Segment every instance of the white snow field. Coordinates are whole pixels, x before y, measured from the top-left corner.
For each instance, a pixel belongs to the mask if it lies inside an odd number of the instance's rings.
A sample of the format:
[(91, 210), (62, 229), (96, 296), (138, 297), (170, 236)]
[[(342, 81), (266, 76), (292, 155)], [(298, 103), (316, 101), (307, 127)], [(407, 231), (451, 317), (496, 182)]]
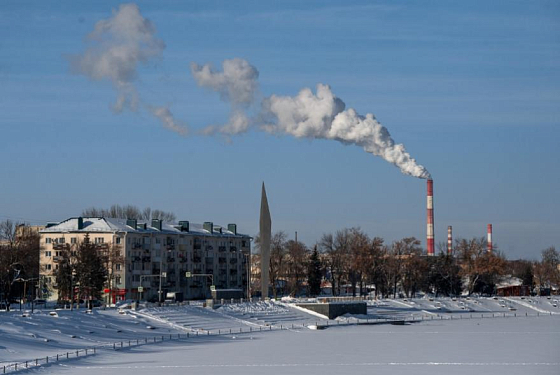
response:
[[(91, 355), (68, 359), (32, 367), (24, 372), (47, 374), (53, 373), (76, 374), (112, 373), (141, 375), (162, 372), (169, 374), (262, 374), (477, 374), (560, 374), (560, 311), (553, 299), (540, 298), (476, 299), (457, 299), (440, 298), (432, 301), (428, 299), (369, 301), (368, 316), (346, 316), (330, 322), (325, 330), (313, 330), (303, 327), (318, 324), (324, 327), (328, 321), (281, 303), (264, 302), (227, 305), (215, 310), (194, 306), (175, 306), (152, 308), (121, 314), (114, 310), (94, 310), (93, 315), (82, 312), (58, 311), (58, 317), (51, 317), (47, 310), (24, 317), (18, 312), (0, 312), (0, 363), (6, 364), (117, 341), (125, 341), (124, 349), (113, 350), (111, 345)], [(175, 337), (179, 333), (182, 338), (128, 347), (126, 341), (162, 335)], [(386, 319), (416, 320), (402, 325), (362, 323), (382, 322)], [(344, 323), (357, 322), (360, 317), (362, 325)]]

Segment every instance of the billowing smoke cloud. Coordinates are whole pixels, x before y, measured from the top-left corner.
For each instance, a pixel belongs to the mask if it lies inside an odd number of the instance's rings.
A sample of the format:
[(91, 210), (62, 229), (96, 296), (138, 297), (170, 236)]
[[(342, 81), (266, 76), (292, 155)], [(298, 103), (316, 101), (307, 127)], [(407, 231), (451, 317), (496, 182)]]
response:
[(249, 105), (254, 101), (255, 93), (258, 87), (257, 79), (259, 74), (256, 68), (243, 59), (237, 58), (224, 60), (222, 64), (223, 71), (215, 71), (209, 63), (201, 66), (195, 63), (191, 63), (191, 72), (196, 81), (199, 86), (206, 87), (220, 93), (222, 99), (236, 105)]
[[(137, 5), (133, 4), (121, 4), (118, 10), (114, 9), (110, 18), (98, 21), (95, 25), (94, 30), (85, 38), (89, 47), (81, 54), (70, 57), (70, 64), (73, 72), (84, 75), (93, 80), (106, 80), (111, 82), (117, 93), (117, 98), (111, 109), (120, 114), (125, 108), (136, 112), (141, 101), (137, 90), (134, 84), (138, 75), (138, 65), (146, 64), (161, 57), (166, 44), (155, 36), (156, 32), (154, 25), (147, 19), (142, 16)], [(180, 132), (185, 132), (187, 128), (171, 126), (171, 124), (178, 125), (173, 119), (168, 108), (160, 107), (155, 113), (148, 104), (149, 111), (157, 117), (165, 127)]]
[(175, 119), (173, 115), (170, 110), (166, 107), (151, 107), (150, 110), (153, 115), (160, 120), (163, 126), (168, 129), (176, 132), (185, 137), (188, 133), (188, 127), (183, 123)]
[(322, 139), (331, 139), (347, 144), (354, 144), (361, 147), (367, 152), (382, 158), (398, 167), (405, 174), (421, 178), (430, 178), (430, 173), (413, 159), (402, 144), (395, 144), (387, 129), (378, 122), (373, 114), (360, 115), (352, 108), (345, 110), (345, 103), (334, 95), (328, 85), (319, 84), (315, 95), (308, 87), (302, 90), (294, 97), (273, 95), (263, 101), (263, 111), (271, 115), (275, 121), (262, 127), (268, 132), (289, 134), (299, 138)]
[(216, 71), (210, 64), (200, 65), (191, 62), (191, 72), (196, 81), (199, 86), (208, 88), (219, 93), (222, 100), (230, 103), (232, 107), (228, 122), (224, 125), (220, 126), (211, 125), (203, 129), (201, 133), (205, 135), (213, 135), (219, 133), (229, 138), (230, 136), (246, 132), (250, 126), (250, 119), (244, 112), (255, 100), (256, 94), (258, 90), (258, 84), (257, 80), (259, 75), (258, 70), (244, 59), (237, 58), (224, 60), (222, 64), (222, 71)]
[(421, 178), (430, 178), (430, 173), (413, 159), (402, 144), (395, 144), (387, 129), (378, 122), (373, 114), (360, 115), (353, 109), (345, 109), (345, 103), (334, 95), (328, 85), (319, 84), (315, 95), (310, 88), (304, 88), (295, 97), (272, 95), (261, 102), (261, 113), (255, 118), (251, 119), (241, 111), (240, 103), (247, 107), (254, 101), (255, 93), (258, 89), (258, 70), (243, 59), (224, 60), (222, 72), (216, 72), (208, 65), (201, 66), (191, 63), (191, 71), (198, 84), (220, 93), (222, 99), (231, 103), (234, 109), (227, 124), (221, 127), (211, 126), (204, 129), (202, 134), (211, 135), (218, 133), (230, 136), (245, 132), (253, 125), (259, 123), (260, 128), (270, 133), (291, 135), (297, 138), (320, 139), (331, 139), (346, 144), (353, 144), (361, 147), (367, 152), (382, 158), (398, 167), (405, 174)]

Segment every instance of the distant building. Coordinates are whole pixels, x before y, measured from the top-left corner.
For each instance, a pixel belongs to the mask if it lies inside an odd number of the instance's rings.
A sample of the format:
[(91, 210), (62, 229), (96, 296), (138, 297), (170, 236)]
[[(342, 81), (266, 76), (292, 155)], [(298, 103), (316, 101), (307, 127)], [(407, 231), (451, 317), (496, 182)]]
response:
[(496, 285), (497, 295), (505, 297), (516, 296), (529, 296), (531, 291), (529, 286), (523, 285), (522, 280), (516, 277), (508, 277), (501, 282)]
[[(50, 224), (40, 232), (40, 275), (50, 292), (50, 299), (57, 299), (56, 280), (55, 274), (60, 258), (61, 250), (69, 244), (70, 249), (77, 249), (87, 234), (91, 242), (99, 245), (100, 251), (107, 251), (113, 261), (109, 266), (110, 277), (104, 292), (104, 299), (114, 301), (128, 299), (157, 300), (158, 296), (160, 271), (165, 276), (162, 280), (162, 292), (164, 297), (167, 292), (181, 292), (186, 299), (205, 298), (211, 296), (210, 285), (214, 284), (217, 289), (247, 289), (247, 263), (250, 252), (251, 237), (237, 232), (237, 227), (234, 223), (224, 227), (207, 222), (202, 225), (181, 221), (177, 224), (169, 224), (158, 220), (146, 221), (126, 219), (78, 217), (68, 219), (57, 224)], [(194, 276), (190, 278), (185, 277), (186, 272), (191, 272)], [(196, 276), (196, 274), (209, 274), (213, 276)], [(144, 289), (141, 293), (137, 290), (141, 285)]]

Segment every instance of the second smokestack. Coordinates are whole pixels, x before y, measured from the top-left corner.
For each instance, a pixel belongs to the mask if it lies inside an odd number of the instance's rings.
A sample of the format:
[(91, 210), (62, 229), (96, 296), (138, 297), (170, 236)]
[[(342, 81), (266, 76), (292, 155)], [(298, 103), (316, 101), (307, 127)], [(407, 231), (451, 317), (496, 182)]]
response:
[(433, 201), (433, 180), (428, 178), (427, 183), (427, 256), (435, 256), (434, 245), (434, 224)]
[(492, 252), (493, 251), (492, 236), (492, 224), (488, 224), (487, 227), (487, 250), (488, 252)]
[(448, 226), (448, 230), (447, 247), (447, 255), (451, 256), (452, 254), (452, 226)]

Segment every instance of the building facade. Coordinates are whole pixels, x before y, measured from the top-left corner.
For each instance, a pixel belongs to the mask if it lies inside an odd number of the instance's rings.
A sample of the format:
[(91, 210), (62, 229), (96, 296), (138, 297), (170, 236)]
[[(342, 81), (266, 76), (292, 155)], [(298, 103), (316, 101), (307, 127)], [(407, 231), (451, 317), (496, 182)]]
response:
[[(251, 237), (237, 232), (237, 224), (230, 224), (226, 227), (215, 225), (211, 222), (196, 224), (181, 220), (178, 224), (169, 224), (158, 220), (146, 221), (126, 219), (78, 217), (69, 219), (54, 225), (50, 224), (40, 232), (40, 271), (41, 279), (50, 300), (57, 300), (56, 273), (63, 249), (69, 249), (74, 253), (87, 235), (90, 241), (96, 244), (107, 256), (108, 280), (103, 292), (106, 303), (125, 299), (140, 300), (157, 300), (160, 288), (160, 277), (163, 297), (169, 292), (181, 293), (186, 299), (210, 298), (212, 284), (217, 289), (238, 289), (247, 290)], [(190, 272), (190, 277), (185, 276)]]

